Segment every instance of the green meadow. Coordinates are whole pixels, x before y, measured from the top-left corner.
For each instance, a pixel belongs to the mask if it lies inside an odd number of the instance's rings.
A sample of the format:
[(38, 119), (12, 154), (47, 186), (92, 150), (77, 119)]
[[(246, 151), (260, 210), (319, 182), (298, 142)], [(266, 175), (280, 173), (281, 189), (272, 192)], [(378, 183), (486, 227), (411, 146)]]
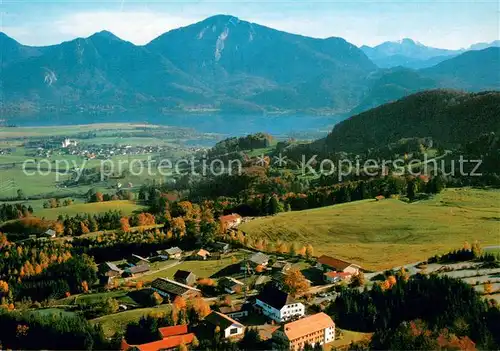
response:
[(316, 255), (326, 254), (354, 262), (369, 270), (385, 269), (426, 259), (433, 255), (462, 247), (465, 241), (471, 242), (477, 240), (483, 245), (500, 245), (500, 190), (461, 189), (447, 189), (440, 194), (430, 199), (413, 203), (406, 203), (396, 199), (374, 200), (365, 200), (304, 211), (281, 213), (277, 215), (253, 220), (240, 226), (241, 230), (255, 239), (264, 237), (271, 241), (281, 240), (289, 243), (312, 244)]

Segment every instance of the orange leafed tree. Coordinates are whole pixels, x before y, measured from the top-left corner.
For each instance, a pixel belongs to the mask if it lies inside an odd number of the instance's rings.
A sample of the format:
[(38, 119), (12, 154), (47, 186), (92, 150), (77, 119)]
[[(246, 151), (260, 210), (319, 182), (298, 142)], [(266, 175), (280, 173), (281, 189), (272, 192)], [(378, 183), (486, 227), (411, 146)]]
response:
[(64, 227), (63, 223), (59, 222), (57, 222), (54, 224), (54, 228), (53, 228), (56, 233), (56, 235), (62, 235), (64, 232)]
[(192, 307), (199, 319), (202, 319), (206, 317), (211, 311), (209, 304), (204, 300), (200, 297), (196, 297), (193, 302)]
[(489, 281), (484, 284), (484, 292), (485, 294), (489, 294), (493, 293), (493, 286), (491, 282)]
[(123, 232), (126, 233), (130, 232), (130, 225), (128, 217), (122, 217), (120, 220), (120, 227)]
[(292, 267), (285, 275), (284, 280), (284, 284), (287, 291), (294, 296), (301, 295), (307, 292), (310, 287), (310, 283), (298, 269)]
[(7, 282), (2, 280), (0, 280), (0, 293), (7, 294), (9, 290), (9, 286)]
[(213, 279), (207, 278), (200, 278), (197, 280), (197, 284), (201, 286), (213, 286), (215, 285), (215, 281)]
[(96, 192), (95, 197), (97, 202), (103, 202), (103, 194), (100, 192)]
[(180, 217), (177, 217), (172, 219), (172, 230), (176, 238), (180, 238), (184, 236), (186, 232), (186, 225), (184, 219)]
[(90, 233), (90, 231), (86, 224), (82, 221), (81, 223), (80, 221), (80, 225), (82, 234), (86, 234)]
[(173, 303), (174, 307), (178, 310), (183, 310), (187, 308), (187, 304), (184, 298), (180, 296), (178, 296), (174, 299)]
[(143, 226), (154, 225), (155, 223), (155, 216), (149, 213), (140, 213), (137, 217), (138, 226)]
[(283, 254), (288, 252), (288, 246), (283, 242), (278, 242), (276, 246), (276, 252)]

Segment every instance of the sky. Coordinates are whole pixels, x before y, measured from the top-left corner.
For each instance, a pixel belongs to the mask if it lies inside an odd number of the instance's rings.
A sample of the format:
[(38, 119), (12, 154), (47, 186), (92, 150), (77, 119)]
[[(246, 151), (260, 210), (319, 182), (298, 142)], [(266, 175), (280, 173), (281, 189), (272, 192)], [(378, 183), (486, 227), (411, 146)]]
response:
[(341, 37), (358, 46), (365, 45), (373, 46), (386, 41), (395, 41), (408, 37), (429, 46), (450, 49), (465, 48), (476, 42), (490, 42), (500, 38), (500, 2), (496, 0), (473, 1), (411, 0), (365, 0), (343, 1), (331, 0), (307, 1), (303, 0), (287, 1), (239, 0), (213, 1), (203, 0), (195, 1), (169, 0), (141, 1), (118, 0), (114, 1), (53, 0), (49, 1), (33, 0), (0, 0), (0, 30), (25, 45), (50, 45), (80, 37), (85, 37), (102, 30), (108, 30), (123, 39), (140, 45), (145, 44), (166, 31), (197, 22), (215, 14), (226, 14), (236, 16), (241, 19), (293, 33), (322, 38), (334, 36)]

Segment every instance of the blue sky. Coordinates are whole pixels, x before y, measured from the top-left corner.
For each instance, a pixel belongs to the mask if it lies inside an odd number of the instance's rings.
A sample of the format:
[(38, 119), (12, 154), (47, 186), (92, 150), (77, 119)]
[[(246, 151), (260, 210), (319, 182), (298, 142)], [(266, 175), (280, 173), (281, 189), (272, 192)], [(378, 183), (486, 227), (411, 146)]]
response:
[(25, 45), (45, 45), (54, 44), (77, 37), (85, 37), (104, 29), (111, 31), (123, 39), (139, 44), (145, 44), (165, 31), (196, 22), (215, 14), (230, 14), (246, 20), (290, 32), (321, 38), (333, 36), (342, 37), (357, 45), (375, 45), (388, 40), (397, 40), (408, 37), (430, 46), (453, 49), (467, 47), (476, 42), (488, 42), (498, 39), (500, 34), (499, 13), (499, 2), (494, 0), (480, 1), (417, 1), (411, 0), (401, 1), (337, 1), (333, 0), (315, 1), (243, 1), (239, 0), (225, 1), (168, 1), (164, 0), (148, 1), (130, 1), (126, 0), (106, 1), (86, 1), (66, 0), (38, 1), (20, 0), (14, 1), (4, 0), (1, 6), (1, 30)]

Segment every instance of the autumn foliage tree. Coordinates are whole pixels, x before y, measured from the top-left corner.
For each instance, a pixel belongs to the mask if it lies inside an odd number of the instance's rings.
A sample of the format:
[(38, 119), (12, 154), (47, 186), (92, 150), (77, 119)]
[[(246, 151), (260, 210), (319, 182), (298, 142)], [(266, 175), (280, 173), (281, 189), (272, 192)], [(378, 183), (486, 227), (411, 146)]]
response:
[(120, 229), (125, 233), (131, 232), (130, 231), (130, 225), (128, 217), (124, 217), (120, 218)]
[(192, 302), (192, 304), (191, 309), (196, 319), (201, 320), (205, 318), (211, 311), (210, 306), (204, 299), (200, 297), (196, 297)]
[(484, 293), (487, 294), (492, 294), (493, 292), (493, 286), (491, 282), (492, 281), (487, 281), (484, 285)]
[(307, 292), (310, 287), (310, 283), (304, 276), (299, 269), (291, 268), (285, 275), (284, 280), (285, 290), (289, 292), (293, 296), (298, 296), (303, 294)]

